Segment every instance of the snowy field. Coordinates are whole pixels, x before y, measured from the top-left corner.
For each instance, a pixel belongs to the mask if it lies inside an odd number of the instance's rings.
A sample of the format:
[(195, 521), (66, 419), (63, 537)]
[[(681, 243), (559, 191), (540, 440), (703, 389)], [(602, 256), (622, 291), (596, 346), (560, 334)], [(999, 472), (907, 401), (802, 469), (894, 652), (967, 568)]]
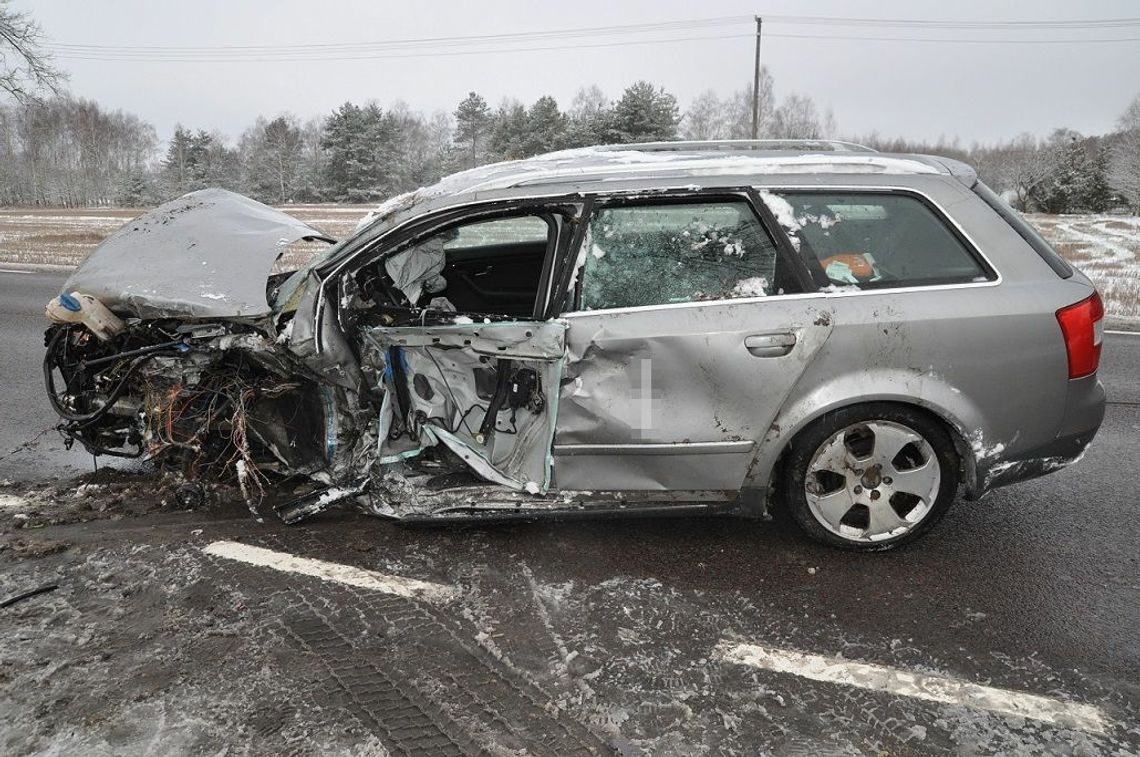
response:
[[(1086, 214), (1057, 216), (1033, 214), (1027, 216), (1064, 257), (1075, 264), (1095, 282), (1105, 301), (1111, 325), (1140, 328), (1140, 217)], [(136, 209), (78, 209), (74, 210), (0, 209), (0, 266), (73, 267), (102, 239), (126, 221), (143, 211)], [(293, 205), (282, 209), (335, 238), (342, 238), (352, 232), (357, 223), (372, 206), (358, 205)], [(291, 247), (282, 263), (283, 270), (295, 267), (324, 244), (302, 244)]]
[(1104, 300), (1110, 324), (1140, 328), (1140, 217), (1105, 215), (1054, 215), (1032, 214), (1027, 217), (1060, 253), (1094, 281)]
[[(0, 209), (0, 265), (71, 268), (78, 264), (95, 245), (125, 222), (143, 213), (145, 209), (117, 208), (113, 209)], [(347, 237), (372, 205), (291, 205), (282, 209), (336, 239)], [(299, 243), (288, 250), (282, 262), (287, 270), (303, 262), (313, 253), (326, 248), (324, 243)]]

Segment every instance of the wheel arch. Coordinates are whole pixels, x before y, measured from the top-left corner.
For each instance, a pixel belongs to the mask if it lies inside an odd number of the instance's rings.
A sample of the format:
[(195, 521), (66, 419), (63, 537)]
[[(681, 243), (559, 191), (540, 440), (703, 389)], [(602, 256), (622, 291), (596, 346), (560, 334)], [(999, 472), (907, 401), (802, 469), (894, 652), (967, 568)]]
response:
[(955, 446), (960, 462), (959, 483), (963, 485), (968, 499), (973, 499), (977, 491), (977, 457), (971, 440), (979, 437), (979, 431), (985, 428), (981, 410), (960, 392), (930, 374), (921, 374), (921, 392), (915, 390), (913, 379), (908, 378), (904, 386), (899, 386), (897, 380), (890, 379), (874, 391), (854, 393), (845, 387), (868, 383), (868, 374), (841, 376), (798, 397), (789, 398), (758, 447), (745, 479), (744, 488), (767, 492), (779, 475), (788, 451), (807, 428), (828, 413), (860, 405), (886, 402), (922, 412), (936, 421), (947, 430)]

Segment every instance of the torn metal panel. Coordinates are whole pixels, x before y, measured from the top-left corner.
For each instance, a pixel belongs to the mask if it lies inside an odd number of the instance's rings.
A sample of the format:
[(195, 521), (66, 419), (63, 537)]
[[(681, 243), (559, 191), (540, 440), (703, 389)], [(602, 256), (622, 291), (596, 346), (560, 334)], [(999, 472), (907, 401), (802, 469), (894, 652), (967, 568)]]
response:
[(734, 505), (734, 493), (699, 491), (648, 492), (608, 491), (553, 491), (538, 495), (484, 483), (439, 487), (435, 474), (403, 466), (392, 466), (383, 478), (370, 488), (367, 509), (374, 514), (410, 522), (423, 522), (472, 519), (497, 520), (586, 517), (599, 515), (651, 515), (669, 513), (707, 514), (730, 511)]
[(387, 327), (373, 333), (392, 345), (410, 347), (433, 345), (470, 348), (472, 352), (493, 357), (541, 360), (553, 360), (562, 357), (565, 347), (566, 321), (506, 321), (508, 322), (479, 323), (418, 327)]
[(384, 364), (383, 383), (385, 398), (379, 421), (379, 459), (391, 463), (414, 457), (427, 448), (442, 444), (484, 480), (534, 494), (548, 490), (552, 476), (551, 450), (564, 352), (564, 322), (519, 322), (464, 324), (417, 328), (374, 328), (364, 333), (370, 363)]
[(62, 289), (67, 292), (78, 291), (94, 296), (113, 309), (142, 318), (179, 317), (208, 318), (252, 318), (269, 314), (265, 285), (275, 261), (287, 246), (306, 237), (331, 241), (325, 234), (282, 212), (235, 193), (220, 189), (203, 189), (167, 202), (124, 225), (100, 244), (71, 275)]

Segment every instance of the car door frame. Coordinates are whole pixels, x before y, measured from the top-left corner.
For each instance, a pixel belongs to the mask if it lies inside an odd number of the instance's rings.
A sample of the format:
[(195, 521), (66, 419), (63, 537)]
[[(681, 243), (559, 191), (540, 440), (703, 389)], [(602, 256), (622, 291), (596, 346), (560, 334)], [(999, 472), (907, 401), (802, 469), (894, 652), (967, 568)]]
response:
[[(610, 311), (580, 311), (581, 287), (577, 286), (584, 259), (583, 243), (589, 218), (600, 207), (670, 204), (689, 204), (714, 201), (743, 202), (749, 207), (774, 246), (781, 261), (794, 277), (801, 291), (782, 296), (676, 303), (613, 310), (619, 311), (669, 310), (716, 307), (732, 307), (768, 303), (801, 303), (785, 305), (784, 310), (804, 309), (804, 313), (819, 303), (802, 296), (817, 294), (820, 287), (753, 186), (729, 186), (647, 192), (631, 191), (592, 194), (587, 200), (587, 207), (572, 244), (564, 253), (565, 259), (560, 262), (546, 313), (547, 317), (565, 317), (570, 321), (588, 314), (599, 315)], [(732, 489), (688, 489), (683, 491), (663, 488), (621, 490), (621, 494), (632, 500), (684, 501), (688, 497), (731, 499), (738, 497), (748, 478), (745, 465), (737, 482)], [(558, 461), (580, 454), (560, 447), (556, 434), (555, 450), (555, 474), (560, 490), (573, 491), (585, 488), (608, 490), (605, 484), (591, 486), (580, 476), (560, 476)], [(830, 318), (816, 316), (804, 319), (803, 329), (814, 329), (816, 333), (810, 341), (809, 361), (830, 334)], [(628, 449), (634, 462), (669, 451), (652, 448), (663, 445), (629, 445)], [(748, 443), (745, 459), (749, 465), (770, 427), (757, 428)], [(777, 415), (785, 394), (771, 407), (771, 416)], [(716, 442), (706, 443), (709, 452), (716, 452)], [(561, 410), (556, 422), (561, 427), (563, 416)]]
[[(312, 341), (311, 353), (317, 362), (329, 361), (343, 370), (351, 370), (347, 364), (349, 337), (340, 329), (337, 298), (329, 296), (327, 289), (351, 268), (360, 266), (359, 258), (369, 256), (377, 263), (402, 249), (405, 245), (455, 223), (471, 220), (486, 220), (518, 214), (525, 215), (526, 209), (533, 209), (535, 214), (547, 213), (566, 216), (567, 220), (554, 235), (541, 271), (534, 315), (535, 319), (544, 320), (543, 312), (550, 292), (549, 277), (565, 237), (568, 248), (573, 246), (576, 232), (575, 223), (583, 217), (584, 198), (580, 194), (560, 194), (551, 196), (510, 198), (467, 203), (434, 210), (407, 220), (374, 236), (360, 239), (338, 255), (316, 266), (311, 274), (317, 280), (297, 307), (297, 314), (307, 313), (307, 321), (298, 332)], [(332, 315), (332, 325), (326, 320)]]

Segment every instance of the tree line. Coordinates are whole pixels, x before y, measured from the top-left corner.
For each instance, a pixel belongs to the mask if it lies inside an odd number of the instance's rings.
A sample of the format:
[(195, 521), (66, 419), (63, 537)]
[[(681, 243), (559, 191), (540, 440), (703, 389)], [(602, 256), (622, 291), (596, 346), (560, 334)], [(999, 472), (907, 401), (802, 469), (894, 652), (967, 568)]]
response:
[[(725, 96), (708, 89), (682, 110), (675, 96), (648, 81), (637, 81), (612, 100), (597, 85), (581, 88), (566, 108), (549, 95), (528, 104), (508, 98), (492, 108), (479, 93), (471, 92), (451, 110), (424, 114), (404, 104), (345, 103), (326, 116), (305, 121), (290, 113), (258, 118), (234, 141), (217, 131), (178, 125), (164, 145), (152, 126), (131, 113), (107, 110), (89, 100), (60, 94), (46, 99), (22, 98), (0, 107), (0, 205), (49, 207), (148, 206), (199, 188), (221, 186), (272, 204), (307, 202), (373, 202), (431, 182), (449, 173), (494, 161), (521, 158), (553, 150), (591, 145), (686, 139), (744, 139), (751, 135), (751, 84)], [(924, 143), (885, 138), (875, 133), (853, 140), (884, 151), (933, 153), (961, 159), (975, 166), (984, 180), (1022, 209), (1052, 212), (1102, 211), (1124, 204), (1140, 212), (1140, 95), (1108, 135), (1086, 136), (1060, 128), (1043, 140), (1026, 134), (1001, 144), (963, 147), (955, 140)], [(759, 102), (760, 138), (815, 139), (839, 137), (834, 115), (806, 95), (791, 94), (777, 102), (770, 72), (762, 71)]]
[[(14, 206), (83, 207), (151, 205), (206, 186), (222, 186), (273, 204), (301, 202), (373, 202), (434, 181), (448, 173), (499, 160), (522, 158), (554, 150), (598, 144), (693, 139), (748, 138), (751, 124), (751, 88), (743, 88), (722, 99), (713, 91), (703, 93), (683, 112), (674, 95), (648, 82), (638, 81), (611, 100), (597, 85), (581, 88), (566, 108), (549, 95), (527, 104), (508, 98), (492, 108), (482, 96), (472, 91), (450, 112), (440, 111), (425, 115), (400, 102), (384, 107), (377, 102), (345, 103), (324, 117), (303, 121), (289, 112), (270, 119), (260, 116), (234, 141), (215, 130), (178, 125), (163, 146), (153, 127), (130, 113), (106, 110), (92, 101), (63, 94), (48, 98), (26, 98), (0, 107), (0, 204)], [(772, 76), (764, 71), (760, 100), (761, 132), (766, 137), (815, 138), (834, 135), (835, 120), (807, 97), (793, 94), (777, 105), (772, 98)]]

